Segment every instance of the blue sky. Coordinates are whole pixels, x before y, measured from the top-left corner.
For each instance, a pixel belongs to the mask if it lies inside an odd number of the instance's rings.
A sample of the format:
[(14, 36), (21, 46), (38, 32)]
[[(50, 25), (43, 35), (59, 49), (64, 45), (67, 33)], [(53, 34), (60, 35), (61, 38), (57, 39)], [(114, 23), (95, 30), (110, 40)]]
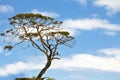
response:
[[(66, 30), (70, 31), (71, 35), (75, 37), (75, 43), (73, 47), (74, 48), (70, 48), (62, 46), (58, 49), (60, 53), (61, 60), (57, 60), (53, 62), (52, 66), (50, 68), (44, 76), (49, 76), (54, 78), (58, 80), (120, 80), (120, 19), (120, 1), (118, 0), (34, 0), (36, 1), (30, 0), (0, 0), (0, 32), (3, 32), (10, 27), (8, 19), (9, 18), (19, 13), (39, 13), (48, 16), (53, 17), (60, 21), (63, 21), (63, 24), (60, 26)], [(2, 39), (1, 37), (0, 40), (0, 80), (14, 80), (14, 78), (19, 77), (29, 77), (36, 76), (39, 72), (42, 67), (45, 63), (45, 57), (39, 52), (36, 49), (23, 47), (27, 44), (18, 46), (11, 51), (9, 52), (3, 51), (3, 48), (5, 44)]]

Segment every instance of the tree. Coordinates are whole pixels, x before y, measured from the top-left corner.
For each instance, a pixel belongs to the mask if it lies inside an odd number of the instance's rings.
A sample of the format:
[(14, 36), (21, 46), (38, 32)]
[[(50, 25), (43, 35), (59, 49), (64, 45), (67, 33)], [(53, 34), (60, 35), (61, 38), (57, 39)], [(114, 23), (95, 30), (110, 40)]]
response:
[[(13, 48), (18, 45), (26, 42), (30, 42), (33, 47), (41, 51), (46, 57), (47, 61), (44, 67), (40, 72), (37, 77), (36, 80), (39, 78), (42, 78), (43, 75), (50, 66), (53, 60), (56, 59), (60, 59), (59, 56), (58, 50), (57, 49), (59, 45), (64, 45), (69, 46), (69, 42), (74, 39), (72, 36), (70, 36), (69, 32), (65, 31), (64, 31), (60, 28), (60, 24), (61, 26), (62, 22), (57, 21), (53, 18), (39, 14), (25, 13), (27, 14), (16, 14), (18, 15), (11, 17), (13, 18), (9, 18), (10, 24), (11, 26), (12, 24), (12, 28), (9, 28), (11, 29), (5, 31), (5, 32), (0, 34), (1, 36), (9, 38), (8, 43), (9, 41), (9, 45), (7, 45), (3, 48), (6, 49), (11, 50)], [(12, 41), (15, 39), (13, 38), (17, 38), (19, 39), (16, 43)]]

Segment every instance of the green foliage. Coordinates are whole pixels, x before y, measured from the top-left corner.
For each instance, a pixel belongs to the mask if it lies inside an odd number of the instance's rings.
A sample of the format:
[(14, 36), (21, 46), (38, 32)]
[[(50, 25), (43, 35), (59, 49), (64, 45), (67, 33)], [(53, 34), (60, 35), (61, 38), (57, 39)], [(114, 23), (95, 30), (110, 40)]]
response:
[(8, 45), (4, 47), (4, 49), (8, 49), (9, 51), (14, 47), (10, 45)]
[(0, 36), (5, 36), (5, 33), (0, 33)]
[(5, 32), (8, 33), (12, 31), (14, 29), (10, 29)]
[(38, 36), (38, 33), (27, 33), (27, 36), (31, 36), (36, 37)]
[(11, 29), (6, 30), (5, 33), (0, 33), (0, 36), (4, 36), (2, 37), (7, 36), (7, 34), (12, 33), (10, 34), (14, 34), (12, 27)]
[(68, 36), (70, 33), (66, 31), (60, 31), (59, 33), (62, 35)]
[(28, 37), (34, 38), (32, 37), (38, 37), (38, 33), (26, 33), (28, 34), (23, 35), (25, 34), (19, 36), (19, 39), (22, 40)]
[(19, 22), (17, 21), (20, 20), (26, 20), (26, 22), (29, 21), (31, 21), (32, 24), (36, 24), (37, 22), (35, 21), (41, 20), (45, 20), (43, 21), (49, 20), (51, 22), (49, 23), (56, 24), (61, 24), (63, 22), (59, 22), (57, 21), (53, 18), (46, 16), (44, 16), (40, 14), (26, 13), (25, 14), (23, 13), (21, 14), (16, 14), (18, 15), (11, 17), (13, 18), (9, 18), (11, 26), (12, 25), (13, 25)]
[(56, 79), (48, 77), (44, 80), (56, 80)]
[(69, 34), (69, 32), (65, 31), (60, 31), (56, 32), (52, 32), (48, 33), (52, 36), (55, 36), (56, 34), (65, 35), (63, 36), (68, 36)]

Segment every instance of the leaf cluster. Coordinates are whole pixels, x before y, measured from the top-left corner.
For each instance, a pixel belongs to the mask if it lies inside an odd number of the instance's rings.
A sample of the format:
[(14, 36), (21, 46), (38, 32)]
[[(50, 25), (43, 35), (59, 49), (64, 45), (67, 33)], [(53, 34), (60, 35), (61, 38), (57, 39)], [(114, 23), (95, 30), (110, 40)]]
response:
[(4, 49), (8, 49), (9, 51), (14, 47), (10, 45), (6, 45), (8, 46), (4, 46)]
[(66, 36), (68, 36), (70, 33), (66, 31), (59, 31), (57, 32), (52, 32), (48, 33), (52, 36), (56, 36), (54, 35), (59, 34)]
[[(44, 16), (40, 14), (33, 14), (33, 13), (21, 13), (21, 14), (17, 14), (16, 16), (13, 16), (12, 18), (8, 18), (9, 19), (11, 25), (13, 25), (19, 22), (20, 21), (24, 22), (24, 21), (30, 20), (32, 24), (36, 24), (37, 23), (37, 21), (42, 20), (46, 21), (46, 20), (52, 22), (52, 24), (58, 24), (58, 23), (61, 24), (62, 22), (59, 22), (55, 20), (55, 19), (47, 16)], [(23, 21), (23, 20), (25, 20)]]

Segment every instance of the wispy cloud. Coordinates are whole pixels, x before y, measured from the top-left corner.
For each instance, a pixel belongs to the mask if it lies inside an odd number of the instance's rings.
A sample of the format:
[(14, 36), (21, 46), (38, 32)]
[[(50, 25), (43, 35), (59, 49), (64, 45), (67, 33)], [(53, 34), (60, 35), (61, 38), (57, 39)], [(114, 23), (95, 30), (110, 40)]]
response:
[(113, 31), (107, 31), (103, 32), (103, 33), (109, 36), (113, 36), (117, 35), (117, 32)]
[(118, 0), (94, 0), (93, 4), (96, 6), (103, 7), (108, 11), (107, 14), (111, 16), (116, 13), (120, 12), (120, 1)]
[(76, 1), (81, 5), (82, 5), (86, 6), (87, 4), (87, 0), (74, 0)]
[[(78, 71), (82, 69), (82, 68), (91, 69), (97, 70), (100, 71), (107, 71), (116, 72), (120, 72), (120, 49), (118, 48), (105, 48), (107, 49), (102, 49), (95, 51), (100, 54), (105, 54), (106, 56), (93, 55), (89, 53), (87, 53), (81, 54), (83, 53), (78, 54), (70, 55), (72, 56), (65, 57), (58, 61), (58, 60), (53, 62), (53, 63), (50, 69), (59, 69), (76, 71), (76, 70)], [(44, 58), (36, 57), (39, 59), (37, 60), (33, 58), (32, 60), (28, 60), (28, 62), (24, 62), (20, 61), (12, 64), (7, 64), (6, 66), (0, 67), (0, 76), (7, 76), (13, 74), (18, 74), (22, 72), (26, 72), (28, 70), (39, 70), (43, 67), (45, 63), (45, 59)]]
[(42, 12), (36, 9), (31, 10), (32, 13), (38, 13), (46, 16), (55, 17), (53, 18), (58, 17), (59, 17), (59, 14), (52, 12)]
[[(102, 7), (106, 9), (107, 11), (107, 15), (111, 16), (115, 14), (120, 12), (120, 1), (116, 0), (91, 0), (91, 1), (93, 4), (94, 5), (98, 7)], [(87, 6), (87, 0), (73, 0), (79, 3), (80, 5), (84, 5)]]
[(109, 56), (119, 56), (120, 58), (120, 49), (112, 48), (109, 48), (105, 49), (101, 49), (97, 51), (100, 53), (105, 54)]
[(0, 13), (10, 13), (14, 11), (14, 8), (12, 6), (5, 4), (7, 5), (0, 5)]
[[(76, 19), (78, 20), (69, 19), (62, 21), (64, 22), (62, 26), (67, 29), (71, 31), (70, 32), (74, 33), (75, 32), (78, 30), (88, 31), (89, 29), (89, 31), (97, 29), (103, 29), (105, 31), (110, 31), (115, 32), (120, 31), (120, 24), (113, 24), (111, 23), (107, 20), (96, 18), (86, 18), (84, 19)], [(114, 34), (107, 33), (106, 34), (112, 35)]]
[(78, 80), (89, 80), (87, 78), (79, 75), (71, 75), (67, 77), (71, 78), (69, 79)]

